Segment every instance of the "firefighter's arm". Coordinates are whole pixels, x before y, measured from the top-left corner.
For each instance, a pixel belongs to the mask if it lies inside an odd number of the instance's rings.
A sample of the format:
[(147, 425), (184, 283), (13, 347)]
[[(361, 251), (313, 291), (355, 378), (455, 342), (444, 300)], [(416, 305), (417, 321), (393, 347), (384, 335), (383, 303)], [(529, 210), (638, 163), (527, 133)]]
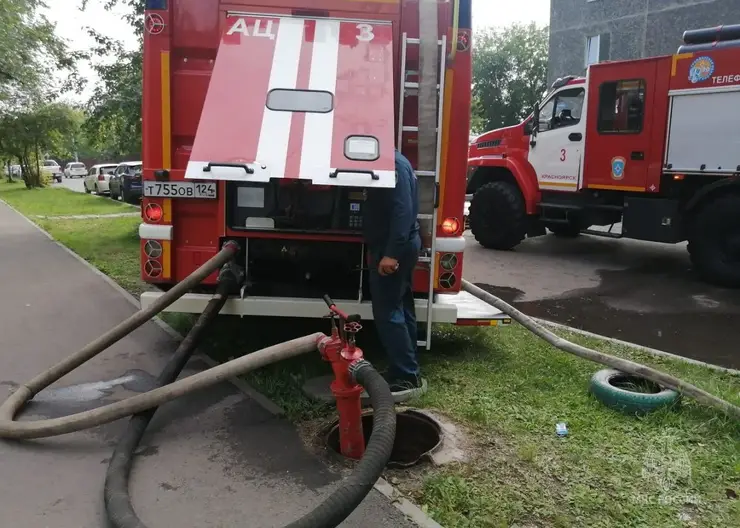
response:
[(398, 261), (406, 250), (408, 245), (409, 233), (415, 219), (413, 217), (413, 207), (411, 191), (409, 183), (409, 177), (402, 168), (398, 173), (397, 183), (393, 191), (392, 205), (390, 212), (390, 228), (384, 256)]

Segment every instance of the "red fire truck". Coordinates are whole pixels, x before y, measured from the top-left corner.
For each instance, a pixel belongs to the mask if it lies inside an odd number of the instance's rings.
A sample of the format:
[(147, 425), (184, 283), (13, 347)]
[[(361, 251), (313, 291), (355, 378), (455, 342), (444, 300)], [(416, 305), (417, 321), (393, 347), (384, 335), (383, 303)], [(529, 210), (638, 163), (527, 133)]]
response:
[[(329, 294), (343, 310), (372, 319), (365, 249), (361, 235), (364, 188), (395, 186), (394, 150), (398, 148), (414, 164), (419, 181), (422, 230), (426, 244), (414, 278), (419, 321), (479, 325), (508, 322), (508, 318), (460, 289), (465, 242), (462, 225), (467, 161), (471, 73), (471, 0), (147, 0), (144, 47), (143, 154), (143, 222), (140, 227), (142, 279), (163, 291), (195, 270), (230, 240), (238, 240), (244, 252), (238, 258), (247, 276), (241, 297), (230, 299), (222, 314), (320, 318), (327, 314), (322, 295)], [(171, 306), (169, 310), (195, 313), (203, 310), (217, 281), (214, 274), (197, 290)], [(162, 292), (146, 292), (141, 300), (146, 307)], [(430, 347), (431, 324), (422, 343)]]
[[(528, 237), (544, 235), (547, 229), (560, 236), (575, 236), (584, 231), (590, 234), (668, 243), (687, 241), (694, 268), (708, 281), (737, 288), (740, 283), (740, 25), (690, 31), (684, 33), (685, 44), (676, 55), (590, 65), (585, 78), (569, 77), (557, 80), (543, 100), (523, 123), (480, 135), (470, 147), (467, 193), (473, 193), (468, 222), (477, 241), (487, 248), (509, 250)], [(621, 222), (621, 232), (587, 229), (592, 226), (613, 226)]]

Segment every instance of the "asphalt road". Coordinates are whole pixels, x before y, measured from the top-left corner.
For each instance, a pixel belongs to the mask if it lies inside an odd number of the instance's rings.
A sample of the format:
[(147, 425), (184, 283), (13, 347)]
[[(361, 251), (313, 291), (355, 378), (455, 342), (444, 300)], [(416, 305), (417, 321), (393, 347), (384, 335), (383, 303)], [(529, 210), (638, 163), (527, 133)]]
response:
[[(526, 240), (512, 252), (485, 250), (467, 232), (468, 242), (464, 273), (466, 278), (532, 315), (598, 333), (731, 368), (740, 368), (740, 353), (734, 343), (740, 342), (740, 325), (732, 325), (740, 314), (740, 292), (714, 287), (703, 283), (692, 273), (685, 244), (666, 245), (628, 240), (617, 240), (584, 235), (576, 239), (561, 239), (552, 235)], [(64, 179), (61, 185), (83, 193), (82, 179)], [(620, 232), (617, 224), (613, 232)]]
[(74, 178), (76, 179), (63, 178), (61, 184), (53, 184), (56, 186), (63, 186), (67, 188), (76, 192), (84, 192), (83, 181), (85, 180), (82, 178)]
[(464, 272), (466, 278), (531, 315), (730, 368), (740, 368), (740, 354), (736, 345), (740, 340), (740, 292), (711, 286), (702, 282), (692, 273), (685, 243), (675, 246), (583, 235), (576, 239), (563, 239), (550, 235), (526, 240), (512, 252), (486, 250), (469, 233)]

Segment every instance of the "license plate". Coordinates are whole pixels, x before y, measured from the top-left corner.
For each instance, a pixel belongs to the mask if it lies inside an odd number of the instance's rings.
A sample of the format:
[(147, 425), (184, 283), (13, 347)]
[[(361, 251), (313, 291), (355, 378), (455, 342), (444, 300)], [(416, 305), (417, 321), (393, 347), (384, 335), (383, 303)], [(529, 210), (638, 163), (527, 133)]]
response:
[(144, 182), (144, 196), (149, 197), (187, 198), (202, 199), (217, 199), (217, 186), (216, 182)]

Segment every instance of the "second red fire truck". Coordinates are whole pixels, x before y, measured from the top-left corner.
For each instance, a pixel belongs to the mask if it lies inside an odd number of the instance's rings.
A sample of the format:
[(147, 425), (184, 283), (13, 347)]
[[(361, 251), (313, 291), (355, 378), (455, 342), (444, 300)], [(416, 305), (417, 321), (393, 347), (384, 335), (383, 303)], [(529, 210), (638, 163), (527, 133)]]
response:
[[(417, 171), (421, 198), (420, 220), (426, 244), (415, 275), (418, 320), (483, 326), (508, 322), (508, 318), (460, 289), (465, 244), (463, 218), (469, 123), (471, 68), (471, 0), (147, 0), (144, 47), (143, 188), (141, 239), (142, 279), (165, 290), (192, 272), (230, 240), (238, 240), (244, 252), (238, 257), (247, 277), (241, 297), (229, 300), (222, 314), (323, 318), (327, 310), (321, 296), (328, 293), (343, 310), (372, 319), (362, 232), (363, 189), (395, 186), (394, 148), (407, 155)], [(170, 311), (202, 312), (216, 283), (216, 276), (207, 279), (201, 291), (189, 294), (170, 307)], [(148, 305), (162, 293), (149, 292), (142, 295), (142, 305)], [(430, 347), (431, 324), (421, 342)]]
[[(675, 55), (590, 65), (586, 77), (566, 77), (554, 82), (551, 91), (523, 123), (480, 135), (470, 147), (468, 193), (474, 193), (469, 213), (469, 223), (476, 240), (485, 247), (506, 250), (515, 247), (526, 237), (544, 235), (547, 229), (560, 236), (575, 236), (584, 231), (597, 235), (670, 243), (688, 241), (692, 263), (708, 282), (740, 288), (740, 84), (740, 25), (684, 32), (685, 44)], [(621, 232), (587, 229), (592, 226), (611, 226), (621, 223)]]

